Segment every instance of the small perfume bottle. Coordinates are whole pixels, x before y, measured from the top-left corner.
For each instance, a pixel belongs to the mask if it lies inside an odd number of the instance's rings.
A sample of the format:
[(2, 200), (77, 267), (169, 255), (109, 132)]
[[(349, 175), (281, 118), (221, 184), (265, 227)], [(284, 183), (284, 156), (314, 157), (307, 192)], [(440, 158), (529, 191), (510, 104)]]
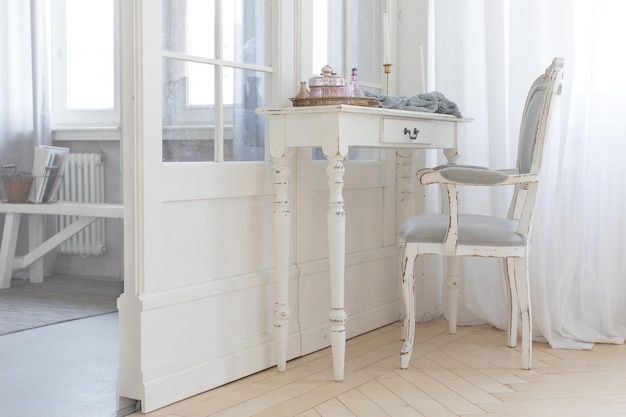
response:
[(351, 80), (349, 84), (346, 89), (346, 96), (353, 97), (363, 97), (364, 95), (358, 83), (357, 78), (357, 68), (352, 68), (351, 75)]
[(307, 90), (306, 82), (302, 81), (301, 83), (300, 81), (300, 88), (298, 92), (295, 97), (297, 99), (306, 99), (310, 98), (310, 93), (308, 89)]

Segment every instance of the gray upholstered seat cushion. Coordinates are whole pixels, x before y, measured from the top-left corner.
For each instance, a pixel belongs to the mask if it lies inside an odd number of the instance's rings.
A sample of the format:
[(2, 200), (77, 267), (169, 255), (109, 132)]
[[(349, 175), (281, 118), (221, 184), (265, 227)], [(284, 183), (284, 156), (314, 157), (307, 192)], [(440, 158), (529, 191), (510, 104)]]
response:
[[(477, 215), (459, 215), (459, 244), (467, 244), (489, 246), (522, 246), (526, 244), (525, 237), (517, 233), (517, 222), (497, 217)], [(441, 214), (428, 214), (414, 217), (405, 222), (399, 229), (399, 236), (408, 242), (443, 243), (445, 238), (448, 225), (448, 216)]]
[(509, 176), (499, 171), (479, 168), (457, 167), (448, 167), (439, 171), (442, 177), (448, 180), (462, 184), (473, 184), (478, 185), (497, 184), (505, 181)]

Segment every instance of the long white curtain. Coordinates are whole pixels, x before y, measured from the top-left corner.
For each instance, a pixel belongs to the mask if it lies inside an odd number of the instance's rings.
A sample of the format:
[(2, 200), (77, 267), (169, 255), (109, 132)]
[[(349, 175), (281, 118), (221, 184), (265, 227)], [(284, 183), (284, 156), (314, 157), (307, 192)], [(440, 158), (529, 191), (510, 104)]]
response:
[[(621, 21), (626, 14), (626, 4), (619, 0), (436, 0), (430, 4), (434, 9), (435, 44), (434, 87), (459, 104), (465, 115), (476, 119), (465, 127), (465, 143), (461, 162), (501, 168), (515, 166), (518, 131), (526, 94), (533, 80), (558, 56), (565, 58), (565, 79), (557, 113), (554, 118), (543, 167), (543, 178), (533, 231), (530, 264), (534, 332), (536, 340), (546, 339), (554, 348), (591, 348), (595, 342), (623, 343), (626, 332), (626, 222), (622, 212), (626, 204), (626, 169), (621, 159), (626, 149), (626, 49), (622, 44), (626, 37), (626, 25)], [(462, 264), (462, 299), (460, 324), (487, 322), (503, 328), (507, 322), (500, 264), (488, 259), (467, 259)], [(472, 190), (463, 193), (462, 206), (471, 212), (506, 214), (510, 190)]]
[(24, 155), (32, 145), (27, 136), (32, 130), (32, 91), (30, 73), (30, 24), (22, 25), (23, 21), (30, 22), (30, 9), (28, 3), (2, 0), (0, 4), (0, 63), (0, 125), (0, 164), (19, 164), (19, 168), (23, 170), (29, 170), (32, 160), (24, 159)]
[[(46, 19), (47, 5), (45, 0), (18, 1), (12, 0), (0, 0), (0, 164), (16, 165), (18, 171), (31, 171), (35, 145), (51, 143), (49, 99), (48, 40)], [(47, 255), (45, 262), (46, 275), (51, 271), (54, 255)], [(18, 252), (26, 244), (21, 239), (18, 243)]]
[(32, 167), (33, 146), (39, 144), (50, 144), (49, 104), (46, 20), (45, 16), (46, 10), (44, 0), (19, 1), (0, 0), (0, 92), (0, 164), (16, 164), (20, 170), (30, 171)]

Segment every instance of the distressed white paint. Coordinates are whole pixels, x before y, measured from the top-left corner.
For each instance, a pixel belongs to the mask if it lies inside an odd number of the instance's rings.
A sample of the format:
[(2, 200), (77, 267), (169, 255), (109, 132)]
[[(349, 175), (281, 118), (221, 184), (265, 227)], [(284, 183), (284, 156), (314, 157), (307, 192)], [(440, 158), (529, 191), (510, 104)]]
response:
[(274, 211), (274, 260), (276, 279), (276, 285), (274, 305), (274, 322), (277, 351), (277, 366), (280, 371), (286, 370), (288, 333), (290, 312), (288, 296), (288, 283), (290, 260), (290, 251), (285, 251), (277, 246), (279, 242), (291, 240), (291, 231), (292, 223), (289, 199), (289, 179), (290, 175), (289, 160), (293, 156), (293, 152), (287, 152), (283, 155), (274, 159), (274, 184), (275, 188)]
[(327, 171), (329, 193), (327, 219), (328, 225), (328, 238), (331, 288), (330, 294), (331, 308), (329, 319), (331, 324), (330, 330), (333, 360), (334, 377), (336, 381), (342, 381), (344, 377), (345, 347), (346, 335), (346, 324), (347, 316), (345, 312), (344, 296), (345, 245), (346, 214), (344, 210), (343, 189), (344, 183), (343, 176), (345, 172), (343, 161), (344, 155), (338, 153), (334, 155), (324, 154), (328, 161)]

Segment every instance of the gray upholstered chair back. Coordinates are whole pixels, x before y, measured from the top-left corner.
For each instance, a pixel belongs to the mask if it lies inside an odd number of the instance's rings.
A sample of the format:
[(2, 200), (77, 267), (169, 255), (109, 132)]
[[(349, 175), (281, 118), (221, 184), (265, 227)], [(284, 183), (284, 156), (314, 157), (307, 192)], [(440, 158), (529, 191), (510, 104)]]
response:
[[(517, 169), (520, 174), (539, 174), (543, 155), (544, 144), (548, 131), (551, 112), (555, 101), (554, 96), (560, 94), (561, 88), (563, 68), (563, 59), (555, 58), (552, 63), (541, 76), (537, 78), (531, 87), (528, 94), (521, 123), (518, 147)], [(509, 218), (519, 220), (519, 226), (518, 231), (527, 237), (530, 231), (531, 216), (535, 203), (538, 183), (532, 183), (529, 185), (525, 184), (517, 185), (509, 212)]]
[(562, 59), (555, 59), (550, 67), (532, 85), (527, 98), (521, 124), (518, 148), (518, 167), (519, 173), (535, 173), (539, 172), (542, 156), (543, 146), (548, 128), (550, 111), (554, 103), (553, 96), (559, 93), (562, 77), (563, 63)]

